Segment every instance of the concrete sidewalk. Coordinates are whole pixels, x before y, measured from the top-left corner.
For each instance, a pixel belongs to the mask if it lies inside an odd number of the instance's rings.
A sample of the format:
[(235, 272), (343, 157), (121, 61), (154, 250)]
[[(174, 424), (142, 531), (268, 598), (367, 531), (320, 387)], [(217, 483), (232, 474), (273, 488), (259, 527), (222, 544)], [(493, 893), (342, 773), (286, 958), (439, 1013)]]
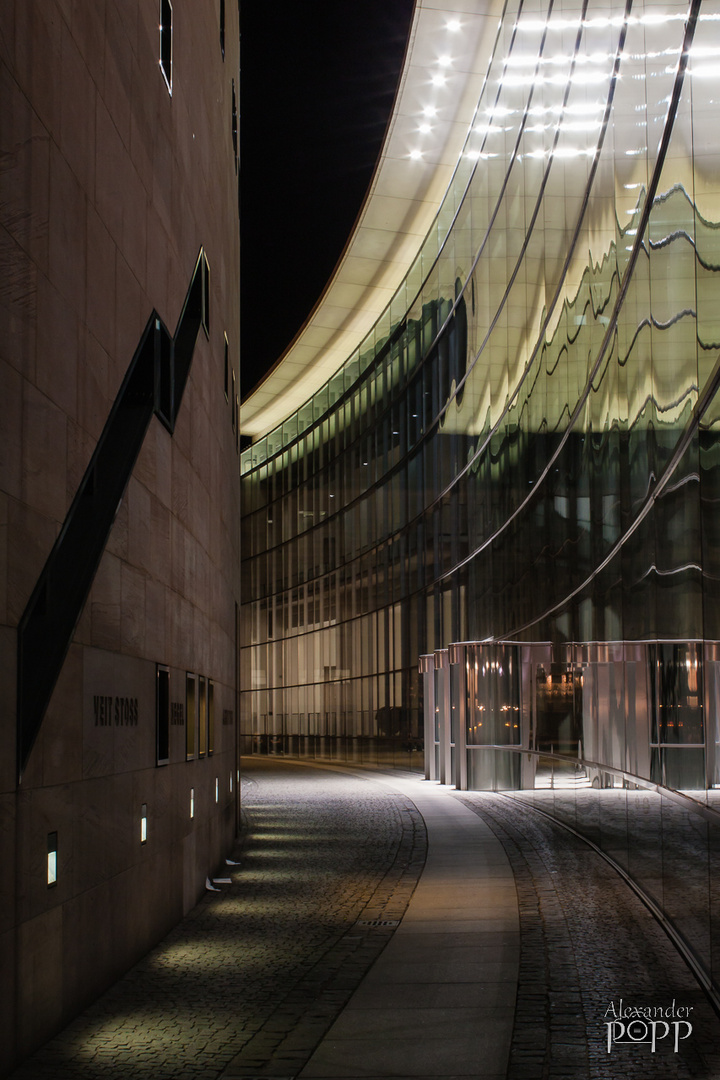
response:
[(399, 928), (301, 1073), (301, 1079), (358, 1077), (386, 1080), (390, 1077), (476, 1078), (480, 1080), (505, 1080), (513, 1028), (520, 947), (517, 897), (512, 870), (502, 846), (481, 819), (435, 784), (376, 777), (376, 782), (411, 797), (424, 819), (429, 839), (426, 866)]

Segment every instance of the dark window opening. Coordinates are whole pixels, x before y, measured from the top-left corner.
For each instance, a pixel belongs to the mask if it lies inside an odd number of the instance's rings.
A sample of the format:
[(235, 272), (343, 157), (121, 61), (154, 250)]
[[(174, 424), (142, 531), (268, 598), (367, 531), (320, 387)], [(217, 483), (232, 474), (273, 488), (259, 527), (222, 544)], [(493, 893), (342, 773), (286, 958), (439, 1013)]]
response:
[(204, 757), (207, 749), (207, 706), (206, 679), (201, 676), (198, 681), (199, 700), (198, 703), (198, 757)]
[(235, 82), (233, 78), (232, 83), (232, 138), (236, 169), (237, 169), (238, 149), (238, 124), (237, 103), (235, 86)]
[(172, 6), (170, 0), (160, 0), (160, 55), (159, 60), (161, 69), (167, 85), (169, 93), (172, 94)]
[(222, 58), (225, 59), (225, 0), (220, 0), (220, 41)]
[(224, 336), (224, 388), (225, 400), (228, 401), (229, 393), (229, 347), (227, 335), (226, 333)]
[(202, 327), (206, 337), (209, 341), (210, 323), (209, 325), (210, 313), (210, 302), (209, 279), (210, 274), (209, 263), (206, 257), (203, 259), (202, 278)]
[(208, 735), (207, 745), (208, 755), (212, 755), (214, 751), (215, 723), (214, 682), (208, 678), (207, 697)]
[(169, 683), (169, 668), (157, 664), (156, 701), (156, 727), (157, 765), (163, 765), (169, 763), (170, 706)]

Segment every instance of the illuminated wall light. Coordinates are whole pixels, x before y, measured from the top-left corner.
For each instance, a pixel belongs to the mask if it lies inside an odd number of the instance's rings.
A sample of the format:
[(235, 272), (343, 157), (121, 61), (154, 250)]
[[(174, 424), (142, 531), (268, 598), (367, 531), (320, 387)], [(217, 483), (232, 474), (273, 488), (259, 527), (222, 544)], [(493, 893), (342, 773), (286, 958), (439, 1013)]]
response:
[(58, 836), (57, 832), (48, 833), (47, 842), (47, 883), (48, 887), (54, 886), (57, 882), (58, 867), (57, 865), (58, 843)]
[(219, 801), (219, 779), (217, 776), (215, 779), (215, 799), (216, 805)]
[(147, 840), (147, 804), (143, 803), (141, 807), (140, 837), (141, 844), (146, 844)]
[(195, 811), (195, 797), (194, 788), (191, 788), (190, 793), (190, 818), (193, 819)]

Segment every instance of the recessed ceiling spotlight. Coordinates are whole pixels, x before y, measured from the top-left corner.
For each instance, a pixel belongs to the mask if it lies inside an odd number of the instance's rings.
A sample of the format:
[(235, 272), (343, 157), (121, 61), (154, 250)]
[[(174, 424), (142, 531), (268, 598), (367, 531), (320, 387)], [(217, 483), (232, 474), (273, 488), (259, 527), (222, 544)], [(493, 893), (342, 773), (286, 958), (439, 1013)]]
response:
[(413, 160), (418, 160), (422, 157), (422, 153), (419, 149), (415, 149), (410, 152), (410, 158)]
[(431, 125), (424, 123), (419, 126), (419, 132), (423, 134), (427, 134), (431, 132)]
[(444, 55), (439, 58), (438, 62), (441, 67), (449, 67), (452, 62), (452, 58), (448, 55)]
[(423, 115), (427, 117), (433, 117), (436, 115), (437, 111), (436, 107), (428, 105), (423, 110)]
[(451, 19), (453, 20), (448, 21), (447, 26), (448, 31), (453, 32), (458, 32), (461, 27), (460, 21), (456, 19)]
[(438, 74), (434, 74), (431, 79), (432, 84), (436, 86), (444, 86), (446, 82), (445, 76)]

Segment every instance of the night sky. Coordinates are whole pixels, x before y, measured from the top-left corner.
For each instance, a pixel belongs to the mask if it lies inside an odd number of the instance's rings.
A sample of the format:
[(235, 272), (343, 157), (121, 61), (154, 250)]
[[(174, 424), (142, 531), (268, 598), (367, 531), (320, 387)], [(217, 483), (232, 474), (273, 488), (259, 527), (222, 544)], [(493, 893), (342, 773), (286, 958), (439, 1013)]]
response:
[(370, 182), (388, 122), (403, 61), (414, 0), (310, 0), (306, 2), (243, 0), (241, 7), (241, 91), (240, 124), (241, 174), (241, 384), (244, 397), (286, 348), (310, 312), (339, 259)]

